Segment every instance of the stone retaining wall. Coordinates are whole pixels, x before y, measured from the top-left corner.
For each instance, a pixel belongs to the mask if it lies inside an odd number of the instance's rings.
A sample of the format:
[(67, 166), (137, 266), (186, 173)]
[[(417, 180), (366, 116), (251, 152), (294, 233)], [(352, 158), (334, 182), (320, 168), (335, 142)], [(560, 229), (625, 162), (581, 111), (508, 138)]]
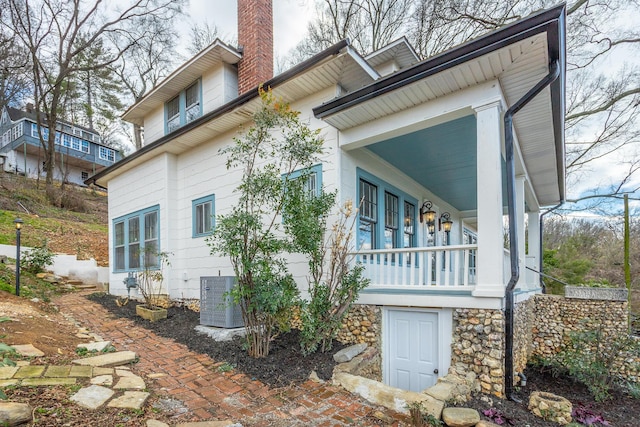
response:
[(502, 310), (470, 309), (456, 309), (453, 315), (454, 327), (452, 341), (452, 349), (451, 372), (464, 377), (471, 372), (476, 374), (480, 383), (482, 392), (502, 397), (504, 392), (504, 372), (503, 368), (504, 354), (504, 316)]
[[(613, 342), (616, 337), (627, 337), (628, 333), (627, 314), (627, 301), (619, 301), (567, 298), (555, 295), (536, 295), (533, 313), (535, 320), (535, 324), (532, 329), (533, 337), (530, 355), (534, 357), (549, 358), (565, 348), (570, 341), (570, 333), (579, 331), (594, 330), (599, 330), (603, 337), (598, 342)], [(626, 352), (615, 352), (618, 356), (614, 363), (614, 371), (626, 380), (640, 382), (640, 357)]]
[(532, 297), (522, 302), (516, 304), (514, 315), (514, 380), (517, 384), (518, 380), (516, 373), (523, 372), (527, 364), (533, 340), (533, 329), (536, 318), (534, 312), (535, 301)]

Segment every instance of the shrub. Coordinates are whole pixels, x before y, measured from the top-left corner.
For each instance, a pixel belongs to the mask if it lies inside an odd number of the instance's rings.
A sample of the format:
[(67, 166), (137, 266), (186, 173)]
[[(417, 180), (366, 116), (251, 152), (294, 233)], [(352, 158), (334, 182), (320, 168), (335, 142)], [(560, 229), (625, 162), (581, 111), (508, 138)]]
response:
[(627, 334), (606, 333), (604, 329), (604, 321), (584, 319), (580, 322), (583, 329), (578, 331), (569, 333), (569, 341), (564, 349), (548, 361), (554, 370), (566, 369), (571, 376), (586, 385), (596, 401), (602, 401), (609, 398), (611, 388), (617, 380), (617, 376), (613, 372), (613, 365), (621, 353), (629, 353), (636, 356), (640, 356), (640, 341), (634, 339)]
[(33, 248), (22, 253), (22, 258), (21, 262), (22, 268), (31, 273), (36, 274), (44, 271), (46, 267), (52, 264), (54, 255), (48, 247), (45, 241), (42, 246)]

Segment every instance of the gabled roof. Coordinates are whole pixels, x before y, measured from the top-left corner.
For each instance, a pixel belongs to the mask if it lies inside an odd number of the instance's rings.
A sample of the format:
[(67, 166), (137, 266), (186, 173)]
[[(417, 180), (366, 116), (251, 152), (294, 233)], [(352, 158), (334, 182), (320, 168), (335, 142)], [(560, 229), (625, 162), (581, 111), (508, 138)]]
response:
[(365, 59), (371, 66), (376, 67), (389, 61), (394, 60), (398, 65), (401, 70), (417, 63), (420, 59), (418, 55), (405, 36), (402, 37), (390, 43), (384, 47), (365, 56)]
[(237, 64), (242, 57), (241, 52), (217, 39), (211, 44), (175, 70), (161, 82), (134, 104), (123, 114), (122, 118), (127, 121), (142, 126), (144, 117), (148, 113), (158, 105), (162, 104), (172, 98), (183, 89), (200, 77), (204, 72), (212, 67), (221, 63), (233, 64)]
[[(558, 61), (561, 69), (559, 78), (527, 105), (526, 109), (514, 117), (514, 124), (522, 151), (522, 155), (541, 206), (552, 205), (565, 199), (564, 135), (565, 89), (565, 7), (563, 3), (551, 9), (542, 11), (470, 41), (410, 67), (378, 80), (362, 88), (327, 102), (313, 109), (315, 115), (339, 130), (346, 130), (410, 108), (414, 106), (487, 81), (498, 79), (509, 107), (548, 74), (551, 62)], [(550, 171), (549, 165), (555, 165)]]
[[(130, 169), (163, 152), (178, 154), (229, 130), (236, 129), (247, 121), (260, 105), (257, 87), (246, 92), (233, 100), (141, 148), (137, 151), (111, 166), (97, 173), (84, 182), (88, 184), (94, 183), (103, 187), (107, 186), (108, 180)], [(277, 95), (283, 97), (287, 102), (305, 97), (337, 84), (348, 90), (354, 90), (372, 81), (377, 74), (368, 64), (363, 68), (364, 59), (355, 53), (347, 41), (343, 40), (264, 83), (264, 87), (271, 87)]]

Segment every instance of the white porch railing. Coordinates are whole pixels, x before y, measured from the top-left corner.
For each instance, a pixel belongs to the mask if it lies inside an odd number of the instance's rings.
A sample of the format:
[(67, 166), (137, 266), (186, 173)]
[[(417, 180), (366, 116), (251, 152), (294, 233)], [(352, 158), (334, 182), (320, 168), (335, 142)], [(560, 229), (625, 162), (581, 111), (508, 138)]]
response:
[(464, 286), (473, 287), (476, 282), (476, 257), (478, 244), (471, 245), (459, 245), (413, 248), (397, 248), (386, 250), (361, 250), (354, 254), (356, 261), (364, 266), (363, 276), (370, 280), (370, 286), (434, 286), (448, 289), (459, 288)]

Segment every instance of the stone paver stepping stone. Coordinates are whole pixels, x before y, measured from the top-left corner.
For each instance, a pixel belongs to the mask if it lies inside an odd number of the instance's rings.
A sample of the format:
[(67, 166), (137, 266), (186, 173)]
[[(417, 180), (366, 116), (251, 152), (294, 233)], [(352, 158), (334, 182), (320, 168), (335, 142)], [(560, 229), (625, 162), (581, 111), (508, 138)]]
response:
[(127, 377), (136, 376), (134, 373), (129, 370), (117, 368), (116, 367), (115, 374), (121, 377)]
[(32, 421), (32, 417), (33, 409), (28, 404), (12, 402), (0, 402), (0, 424), (4, 425), (13, 426), (24, 424)]
[(91, 357), (73, 360), (73, 363), (80, 365), (98, 366), (103, 367), (112, 366), (116, 366), (130, 363), (136, 361), (136, 353), (132, 351), (123, 351), (119, 352), (109, 353)]
[(55, 378), (64, 377), (68, 377), (71, 370), (71, 366), (58, 366), (52, 365), (50, 366), (49, 366), (44, 374), (45, 377), (57, 377)]
[(89, 378), (93, 376), (93, 372), (95, 368), (91, 366), (72, 366), (70, 370), (69, 375), (71, 377), (78, 377)]
[(71, 385), (76, 384), (76, 378), (64, 377), (66, 378), (26, 378), (22, 380), (21, 385), (26, 386), (43, 386), (66, 385)]
[(94, 367), (93, 370), (93, 375), (99, 376), (100, 375), (113, 375), (114, 373), (114, 369), (112, 368)]
[(144, 404), (151, 393), (146, 392), (136, 391), (125, 391), (123, 395), (112, 400), (108, 403), (108, 407), (124, 408), (133, 409), (141, 409)]
[(36, 348), (31, 344), (27, 344), (23, 345), (11, 345), (17, 353), (23, 356), (30, 357), (40, 357), (44, 356), (44, 352)]
[(45, 370), (45, 366), (29, 365), (20, 367), (18, 371), (14, 374), (14, 378), (25, 378), (40, 377)]
[(14, 374), (18, 371), (18, 367), (7, 366), (5, 367), (0, 367), (0, 379), (8, 379), (12, 378)]
[(89, 351), (91, 352), (92, 351), (101, 352), (111, 345), (111, 341), (98, 341), (100, 342), (95, 342), (80, 344), (77, 345), (77, 348), (85, 348)]
[(6, 387), (15, 385), (19, 383), (19, 380), (15, 379), (4, 379), (0, 380), (0, 387)]
[(111, 375), (99, 375), (91, 379), (91, 384), (106, 386), (111, 386), (113, 383), (113, 376)]
[(163, 422), (155, 420), (150, 419), (146, 421), (146, 427), (169, 427), (169, 425)]
[(97, 409), (113, 396), (114, 391), (108, 388), (97, 385), (93, 385), (81, 389), (69, 399), (88, 409)]
[(120, 379), (114, 387), (114, 389), (133, 389), (142, 390), (146, 388), (146, 384), (142, 378), (138, 376), (125, 376), (120, 378)]

